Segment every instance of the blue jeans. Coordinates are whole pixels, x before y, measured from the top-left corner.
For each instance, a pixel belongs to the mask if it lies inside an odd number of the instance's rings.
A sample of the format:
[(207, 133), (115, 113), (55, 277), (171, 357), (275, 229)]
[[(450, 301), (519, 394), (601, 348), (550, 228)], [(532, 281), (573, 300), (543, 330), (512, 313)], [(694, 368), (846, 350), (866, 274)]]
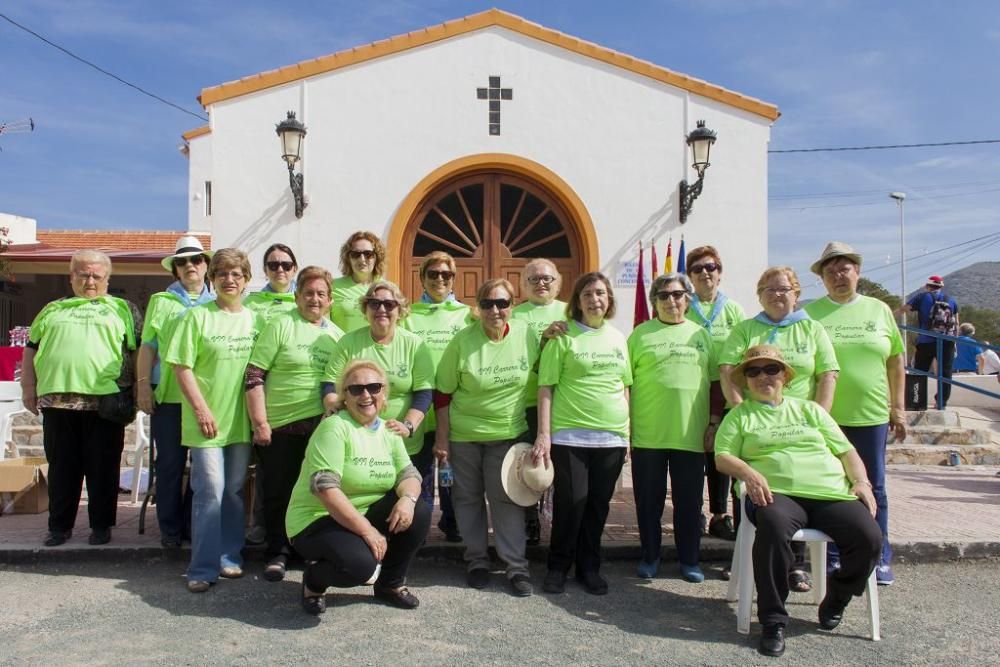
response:
[(877, 512), (875, 517), (883, 536), (881, 565), (889, 565), (893, 553), (888, 538), (888, 500), (885, 486), (886, 464), (886, 443), (889, 424), (859, 427), (841, 426), (842, 431), (855, 448), (864, 463), (876, 503)]
[(177, 403), (158, 403), (151, 418), (151, 432), (155, 449), (156, 511), (161, 537), (180, 540), (191, 536), (191, 489), (183, 486), (184, 473), (189, 450), (181, 445), (181, 405)]
[(244, 542), (244, 487), (251, 449), (248, 443), (217, 447), (192, 447), (191, 485), (193, 490), (192, 553), (187, 578), (192, 581), (216, 581), (222, 567), (240, 567), (243, 561), (241, 552)]

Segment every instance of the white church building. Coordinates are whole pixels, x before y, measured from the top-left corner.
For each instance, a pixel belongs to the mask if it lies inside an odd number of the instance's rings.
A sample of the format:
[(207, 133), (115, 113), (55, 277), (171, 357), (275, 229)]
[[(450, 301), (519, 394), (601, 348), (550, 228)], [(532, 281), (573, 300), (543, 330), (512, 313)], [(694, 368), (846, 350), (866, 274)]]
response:
[[(656, 240), (661, 269), (668, 235), (676, 253), (682, 233), (688, 249), (707, 243), (717, 247), (726, 263), (722, 288), (751, 312), (755, 310), (754, 282), (767, 264), (767, 151), (771, 123), (780, 115), (775, 106), (547, 28), (502, 11), (493, 10), (205, 89), (200, 97), (211, 123), (184, 134), (189, 161), (189, 232), (210, 235), (212, 248), (237, 247), (249, 253), (260, 285), (262, 254), (269, 244), (281, 241), (295, 250), (300, 266), (319, 264), (337, 273), (339, 246), (351, 232), (364, 228), (380, 235), (390, 252), (386, 276), (413, 298), (420, 293), (416, 270), (423, 255), (443, 249), (458, 260), (457, 296), (469, 302), (481, 280), (506, 276), (516, 285), (523, 265), (533, 257), (552, 258), (564, 276), (563, 299), (577, 274), (600, 269), (615, 283), (619, 307), (616, 324), (627, 333), (631, 325), (638, 244)], [(700, 196), (681, 226), (679, 182), (697, 180), (686, 137), (701, 119), (718, 134)], [(296, 172), (302, 172), (307, 206), (298, 218), (275, 126), (292, 110), (307, 130)]]

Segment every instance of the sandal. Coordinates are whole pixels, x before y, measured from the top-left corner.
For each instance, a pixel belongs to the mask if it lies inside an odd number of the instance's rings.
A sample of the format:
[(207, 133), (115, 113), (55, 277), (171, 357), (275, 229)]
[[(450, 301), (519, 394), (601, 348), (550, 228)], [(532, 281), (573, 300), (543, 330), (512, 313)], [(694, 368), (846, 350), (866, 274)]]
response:
[(267, 564), (263, 573), (263, 577), (266, 581), (273, 582), (279, 582), (283, 580), (285, 576), (287, 568), (287, 556), (281, 554), (271, 559)]
[(802, 570), (792, 570), (788, 576), (788, 580), (789, 590), (800, 593), (806, 593), (812, 590), (810, 575), (806, 572)]
[(312, 596), (306, 596), (306, 589), (305, 581), (302, 582), (302, 594), (301, 603), (303, 610), (312, 615), (317, 616), (323, 614), (326, 610), (326, 598), (325, 593)]

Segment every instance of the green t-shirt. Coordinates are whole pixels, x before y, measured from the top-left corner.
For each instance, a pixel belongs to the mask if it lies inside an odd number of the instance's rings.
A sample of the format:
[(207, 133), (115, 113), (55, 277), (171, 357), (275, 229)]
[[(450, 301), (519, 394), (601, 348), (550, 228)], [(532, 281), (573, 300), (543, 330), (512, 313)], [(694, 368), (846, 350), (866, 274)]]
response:
[(715, 455), (728, 454), (741, 459), (765, 477), (772, 492), (790, 496), (822, 500), (852, 500), (856, 497), (850, 493), (850, 483), (839, 457), (853, 448), (831, 416), (815, 402), (785, 396), (781, 404), (775, 407), (749, 398), (729, 412), (723, 420), (715, 437)]
[(847, 426), (868, 426), (886, 424), (889, 418), (889, 387), (886, 370), (886, 362), (889, 357), (903, 353), (903, 341), (888, 305), (876, 299), (860, 294), (854, 302), (841, 305), (826, 296), (811, 303), (804, 308), (810, 316), (824, 326), (831, 340), (840, 368), (831, 413), (836, 423)]
[[(170, 339), (188, 308), (177, 294), (170, 292), (162, 292), (151, 295), (148, 305), (140, 341), (145, 345), (153, 347), (156, 351), (157, 355), (161, 357), (168, 347)], [(160, 363), (159, 380), (154, 394), (157, 403), (181, 403), (182, 395), (170, 364)]]
[[(471, 308), (458, 301), (445, 301), (433, 304), (419, 302), (412, 304), (410, 314), (401, 322), (401, 326), (419, 336), (424, 342), (431, 356), (435, 369), (447, 345), (456, 334), (472, 322)], [(428, 412), (424, 421), (424, 433), (432, 432), (436, 424), (432, 406)]]
[(723, 348), (718, 364), (735, 366), (740, 363), (746, 350), (756, 345), (770, 344), (779, 348), (783, 358), (795, 371), (796, 377), (784, 387), (784, 396), (811, 400), (815, 397), (816, 378), (823, 373), (840, 369), (829, 337), (821, 324), (811, 319), (805, 319), (778, 329), (773, 341), (771, 337), (775, 327), (750, 318), (736, 325)]
[[(511, 319), (524, 321), (533, 329), (539, 341), (542, 341), (542, 334), (553, 321), (566, 321), (566, 303), (557, 299), (547, 305), (541, 306), (526, 301), (515, 307), (512, 311)], [(537, 407), (537, 388), (536, 379), (533, 375), (528, 386), (527, 407)]]
[(379, 420), (375, 429), (358, 424), (345, 410), (336, 415), (323, 420), (310, 438), (298, 478), (292, 491), (286, 514), (286, 531), (289, 537), (296, 536), (316, 520), (328, 516), (329, 512), (320, 500), (310, 490), (312, 476), (317, 472), (331, 472), (341, 477), (340, 488), (360, 514), (365, 514), (372, 505), (395, 487), (398, 476), (411, 462), (401, 438), (385, 426), (384, 421)]
[(440, 392), (452, 395), (449, 412), (450, 418), (449, 440), (456, 442), (485, 442), (512, 439), (526, 432), (525, 406), (529, 381), (537, 387), (535, 368), (539, 353), (538, 339), (533, 329), (522, 321), (511, 319), (508, 323), (509, 331), (503, 339), (496, 342), (488, 338), (479, 322), (471, 324), (456, 335), (446, 349), (439, 363), (437, 371), (437, 388)]
[(236, 313), (221, 310), (216, 302), (209, 302), (190, 309), (183, 317), (163, 358), (164, 363), (184, 366), (192, 369), (201, 393), (217, 424), (218, 432), (215, 438), (206, 438), (201, 432), (193, 408), (187, 400), (182, 400), (182, 443), (189, 447), (217, 447), (237, 443), (250, 443), (251, 432), (244, 394), (244, 374), (257, 335), (255, 315), (247, 307)]
[(673, 449), (696, 452), (704, 452), (704, 433), (708, 425), (710, 408), (710, 370), (716, 361), (710, 336), (704, 328), (687, 320), (677, 324), (666, 324), (658, 319), (651, 319), (636, 327), (628, 339), (628, 350), (634, 378), (631, 393), (632, 447), (657, 449)]
[[(410, 407), (414, 391), (434, 388), (434, 365), (427, 348), (419, 336), (397, 327), (392, 341), (386, 345), (376, 343), (371, 336), (370, 327), (347, 332), (341, 339), (330, 357), (323, 374), (322, 382), (338, 383), (343, 369), (350, 360), (363, 359), (376, 361), (387, 373), (390, 389), (389, 400), (382, 412), (382, 417), (403, 421)], [(407, 451), (411, 454), (417, 454), (422, 447), (425, 426), (422, 422), (415, 430), (413, 436), (405, 439)], [(337, 385), (338, 394), (347, 390)]]
[[(731, 332), (736, 325), (747, 318), (742, 307), (734, 301), (727, 299), (712, 324), (707, 323), (712, 314), (714, 303), (700, 303), (700, 306), (692, 301), (686, 313), (687, 319), (707, 329), (712, 337), (714, 351), (717, 359), (721, 356), (722, 349)], [(719, 381), (719, 375), (718, 364), (714, 364), (710, 372), (710, 381)]]
[(309, 322), (296, 310), (273, 317), (264, 327), (256, 341), (249, 363), (268, 372), (264, 387), (267, 418), (271, 427), (276, 428), (299, 420), (321, 415), (324, 411), (320, 391), (320, 380), (331, 355), (344, 333), (329, 320), (323, 317), (319, 325)]
[(124, 341), (128, 350), (136, 350), (134, 321), (127, 302), (111, 295), (91, 299), (80, 297), (65, 298), (48, 303), (32, 322), (29, 333), (29, 340), (38, 346), (34, 359), (38, 397), (53, 393), (75, 393), (89, 395), (104, 395), (118, 392), (116, 381), (122, 373)]
[(540, 386), (552, 386), (554, 390), (550, 428), (553, 435), (564, 429), (582, 429), (613, 432), (628, 440), (629, 436), (629, 408), (624, 389), (632, 384), (632, 374), (626, 340), (623, 334), (608, 323), (595, 330), (584, 329), (578, 322), (573, 321), (568, 324), (568, 334), (549, 341), (542, 350), (537, 381)]
[(343, 276), (334, 280), (332, 293), (333, 301), (330, 314), (331, 320), (346, 333), (369, 326), (364, 312), (359, 304), (359, 300), (369, 289), (371, 283), (356, 283), (351, 276)]
[(248, 293), (244, 298), (243, 305), (252, 311), (256, 317), (258, 330), (261, 330), (274, 316), (296, 309), (295, 295), (292, 291), (281, 293), (266, 291)]

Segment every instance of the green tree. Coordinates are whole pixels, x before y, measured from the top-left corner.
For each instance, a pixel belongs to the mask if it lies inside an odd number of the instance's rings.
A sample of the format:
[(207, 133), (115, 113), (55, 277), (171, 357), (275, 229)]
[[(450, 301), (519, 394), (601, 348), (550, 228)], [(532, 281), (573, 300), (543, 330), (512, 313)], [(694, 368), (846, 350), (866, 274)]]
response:
[(857, 286), (857, 293), (877, 299), (887, 304), (890, 308), (894, 310), (900, 306), (901, 302), (900, 297), (889, 292), (884, 286), (877, 282), (861, 277)]

